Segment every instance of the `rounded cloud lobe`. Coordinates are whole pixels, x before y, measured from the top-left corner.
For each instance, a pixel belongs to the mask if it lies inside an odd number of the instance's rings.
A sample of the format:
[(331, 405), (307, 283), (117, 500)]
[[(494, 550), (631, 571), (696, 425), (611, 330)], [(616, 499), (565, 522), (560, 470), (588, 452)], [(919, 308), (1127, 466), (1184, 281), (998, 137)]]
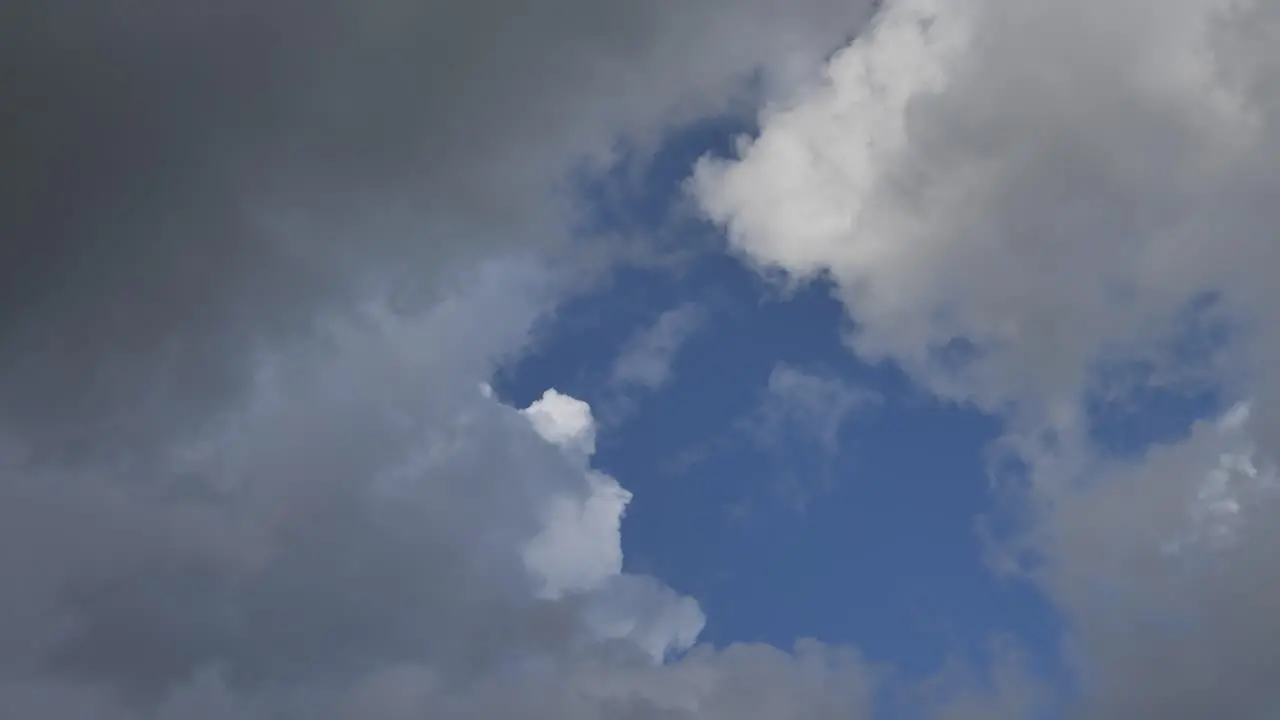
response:
[[(1275, 373), (1280, 338), (1268, 318), (1280, 302), (1273, 279), (1280, 266), (1274, 245), (1280, 152), (1280, 14), (1270, 2), (1185, 0), (1166, 3), (901, 0), (887, 3), (871, 28), (832, 58), (820, 80), (762, 113), (760, 137), (743, 141), (737, 158), (702, 160), (689, 184), (708, 216), (727, 228), (733, 246), (751, 263), (800, 279), (828, 275), (857, 325), (849, 345), (868, 359), (893, 359), (936, 394), (977, 404), (1008, 419), (1006, 447), (1031, 469), (1022, 492), (1032, 530), (1017, 545), (1037, 561), (1034, 575), (1068, 617), (1073, 660), (1085, 679), (1085, 717), (1262, 717), (1277, 711), (1269, 684), (1280, 668), (1272, 651), (1278, 576), (1257, 559), (1275, 554), (1277, 509), (1268, 469), (1279, 451), (1280, 376)], [(1215, 424), (1207, 421), (1185, 441), (1150, 449), (1136, 461), (1115, 456), (1097, 442), (1087, 405), (1122, 399), (1125, 389), (1106, 385), (1108, 369), (1146, 368), (1137, 384), (1199, 383), (1244, 404)], [(1186, 342), (1189, 325), (1206, 320), (1222, 332), (1198, 355)]]

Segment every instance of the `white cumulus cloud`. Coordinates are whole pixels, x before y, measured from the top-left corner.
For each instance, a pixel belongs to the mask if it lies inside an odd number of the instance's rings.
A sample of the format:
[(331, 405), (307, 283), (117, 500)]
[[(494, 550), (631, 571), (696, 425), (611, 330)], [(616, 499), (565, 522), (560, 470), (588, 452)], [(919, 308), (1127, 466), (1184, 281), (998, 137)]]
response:
[[(1033, 577), (1068, 618), (1070, 658), (1082, 679), (1084, 717), (1264, 717), (1277, 712), (1271, 681), (1280, 670), (1271, 608), (1280, 602), (1280, 581), (1259, 559), (1280, 551), (1273, 527), (1280, 509), (1261, 488), (1280, 451), (1280, 334), (1270, 320), (1280, 302), (1275, 234), (1280, 178), (1280, 8), (1255, 0), (1101, 1), (1003, 0), (888, 0), (872, 27), (831, 58), (824, 71), (761, 113), (759, 137), (743, 139), (735, 156), (700, 161), (689, 185), (708, 216), (726, 229), (732, 246), (752, 264), (796, 280), (829, 276), (857, 325), (848, 342), (864, 359), (896, 361), (923, 386), (944, 397), (974, 403), (1008, 421), (1003, 445), (1031, 468), (1024, 500), (1031, 529), (1018, 547), (1037, 561)], [(1200, 426), (1184, 441), (1153, 449), (1136, 460), (1114, 457), (1095, 443), (1086, 404), (1102, 367), (1142, 363), (1167, 376), (1189, 373), (1250, 408), (1247, 422)], [(1209, 362), (1188, 367), (1181, 338), (1194, 312), (1224, 328)]]
[(554, 389), (548, 389), (543, 396), (521, 412), (528, 417), (535, 431), (546, 440), (558, 446), (589, 456), (594, 453), (596, 428), (590, 405), (585, 402), (558, 392)]

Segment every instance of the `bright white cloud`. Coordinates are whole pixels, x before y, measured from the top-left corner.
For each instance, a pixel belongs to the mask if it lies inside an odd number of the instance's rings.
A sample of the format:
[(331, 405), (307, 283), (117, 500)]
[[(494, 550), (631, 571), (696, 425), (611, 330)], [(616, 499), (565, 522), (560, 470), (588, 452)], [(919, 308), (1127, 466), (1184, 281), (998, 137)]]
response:
[[(1142, 2), (1080, 4), (1070, 12), (1041, 3), (890, 2), (875, 28), (831, 60), (823, 83), (799, 94), (793, 104), (763, 114), (763, 133), (734, 162), (704, 161), (692, 183), (709, 215), (728, 226), (732, 240), (751, 260), (802, 276), (831, 271), (861, 324), (853, 342), (868, 356), (892, 355), (940, 389), (998, 407), (1015, 393), (1038, 412), (1087, 383), (1089, 366), (1103, 354), (1151, 342), (1197, 292), (1250, 282), (1249, 259), (1258, 257), (1257, 214), (1247, 223), (1237, 200), (1218, 192), (1237, 182), (1262, 182), (1258, 153), (1272, 150), (1256, 111), (1227, 112), (1192, 77), (1213, 78), (1219, 69), (1210, 63), (1214, 1), (1186, 0), (1155, 13)], [(956, 339), (976, 344), (983, 360), (954, 369), (945, 348)], [(1238, 263), (1210, 254), (1227, 241)], [(1220, 94), (1234, 92), (1240, 83), (1223, 81), (1214, 85)]]
[[(1271, 607), (1280, 602), (1280, 584), (1257, 561), (1278, 551), (1275, 503), (1239, 488), (1260, 486), (1280, 450), (1280, 334), (1269, 319), (1279, 304), (1274, 229), (1279, 223), (1280, 174), (1280, 11), (1274, 3), (1240, 0), (1032, 2), (1009, 0), (889, 0), (874, 27), (832, 58), (820, 78), (762, 113), (760, 136), (743, 142), (736, 158), (701, 161), (689, 185), (708, 215), (727, 229), (732, 244), (750, 262), (800, 279), (829, 274), (858, 325), (849, 344), (867, 359), (894, 359), (929, 390), (1000, 413), (1011, 425), (1004, 444), (1031, 466), (1030, 518), (1038, 529), (1023, 547), (1045, 562), (1037, 576), (1072, 622), (1073, 657), (1084, 676), (1088, 717), (1263, 716), (1276, 711), (1269, 683), (1280, 664), (1262, 637), (1275, 638)], [(1085, 403), (1102, 367), (1138, 360), (1170, 374), (1185, 372), (1176, 342), (1191, 309), (1208, 299), (1212, 316), (1231, 332), (1211, 364), (1194, 369), (1231, 399), (1249, 402), (1247, 429), (1201, 429), (1182, 445), (1154, 450), (1135, 464), (1111, 457), (1093, 444)], [(1187, 544), (1213, 549), (1212, 562), (1195, 560)], [(1175, 537), (1183, 549), (1161, 555)]]
[(588, 492), (560, 492), (546, 500), (542, 514), (543, 527), (525, 544), (522, 553), (525, 564), (540, 584), (539, 595), (553, 601), (573, 594), (584, 599), (586, 621), (597, 640), (628, 640), (656, 661), (693, 646), (706, 621), (699, 606), (692, 598), (681, 597), (652, 578), (623, 575), (621, 521), (632, 496), (614, 478), (589, 468), (595, 428), (589, 404), (551, 389), (522, 412), (542, 438), (565, 451), (570, 465), (579, 469), (587, 481)]
[(560, 393), (554, 389), (548, 389), (541, 398), (522, 411), (529, 419), (536, 432), (547, 441), (563, 448), (589, 456), (594, 453), (596, 428), (590, 405), (585, 402)]
[(588, 491), (585, 495), (579, 492), (558, 494), (550, 498), (544, 510), (544, 526), (524, 549), (525, 564), (543, 581), (542, 595), (553, 599), (562, 597), (568, 592), (593, 590), (622, 571), (621, 521), (631, 495), (611, 477), (588, 469), (587, 462), (594, 449), (595, 427), (590, 405), (549, 388), (543, 396), (521, 412), (529, 419), (534, 430), (545, 440), (570, 453), (570, 463), (579, 466), (587, 481)]

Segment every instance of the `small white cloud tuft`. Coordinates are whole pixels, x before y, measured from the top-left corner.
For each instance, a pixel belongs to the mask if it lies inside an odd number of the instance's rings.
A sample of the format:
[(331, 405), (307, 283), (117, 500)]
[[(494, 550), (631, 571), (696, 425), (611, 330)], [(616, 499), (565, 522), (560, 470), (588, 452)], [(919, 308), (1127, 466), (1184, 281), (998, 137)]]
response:
[(554, 389), (548, 389), (543, 396), (521, 412), (529, 419), (537, 433), (547, 441), (564, 449), (577, 451), (589, 456), (594, 453), (596, 428), (590, 404), (559, 392)]

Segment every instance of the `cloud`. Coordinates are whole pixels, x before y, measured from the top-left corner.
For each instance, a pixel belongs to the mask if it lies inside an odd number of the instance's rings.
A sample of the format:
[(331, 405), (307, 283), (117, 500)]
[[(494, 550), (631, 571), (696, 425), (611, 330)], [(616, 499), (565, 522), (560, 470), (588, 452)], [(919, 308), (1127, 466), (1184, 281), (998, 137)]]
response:
[[(594, 452), (595, 423), (587, 403), (549, 389), (542, 397), (520, 412), (529, 420), (535, 432), (546, 441), (558, 447), (577, 463), (583, 463), (582, 471), (588, 482), (587, 492), (558, 493), (544, 508), (544, 527), (526, 545), (523, 552), (525, 564), (542, 582), (541, 595), (554, 599), (576, 592), (595, 590), (622, 571), (621, 524), (624, 511), (632, 496), (611, 477), (591, 470), (584, 464)], [(660, 659), (666, 651), (665, 642), (657, 654)], [(699, 622), (689, 641), (693, 640), (701, 626)]]
[[(1085, 717), (1264, 716), (1276, 710), (1265, 680), (1280, 667), (1265, 646), (1280, 593), (1256, 559), (1275, 554), (1274, 504), (1261, 489), (1234, 496), (1236, 486), (1258, 486), (1280, 450), (1279, 334), (1269, 320), (1277, 304), (1274, 235), (1280, 156), (1280, 13), (1272, 3), (1225, 0), (1052, 2), (896, 0), (885, 4), (873, 27), (833, 57), (823, 72), (762, 112), (760, 136), (743, 140), (736, 158), (701, 160), (689, 185), (708, 216), (726, 228), (732, 246), (751, 264), (797, 281), (823, 276), (832, 278), (856, 325), (848, 342), (865, 360), (893, 360), (934, 393), (987, 409), (1008, 421), (1001, 447), (1030, 469), (1021, 495), (1030, 529), (1020, 546), (1038, 570), (1032, 575), (1069, 618), (1072, 661), (1081, 674)], [(1249, 408), (1247, 421), (1234, 430), (1198, 429), (1187, 439), (1124, 459), (1095, 443), (1087, 406), (1109, 367), (1144, 364), (1156, 375), (1187, 375)], [(1214, 341), (1212, 362), (1189, 365), (1184, 340), (1189, 317), (1207, 314), (1225, 332)]]
[(628, 340), (613, 366), (610, 379), (615, 385), (637, 387), (652, 390), (661, 387), (668, 381), (672, 362), (684, 344), (703, 323), (705, 319), (703, 310), (696, 304), (686, 303), (662, 313), (652, 325), (638, 332)]
[(541, 398), (522, 411), (529, 419), (534, 428), (545, 440), (568, 450), (572, 450), (588, 456), (594, 453), (596, 428), (590, 405), (582, 401), (560, 393), (554, 389), (548, 389)]
[(1154, 712), (1179, 718), (1220, 712), (1241, 717), (1266, 716), (1276, 708), (1270, 685), (1280, 662), (1275, 646), (1277, 634), (1266, 610), (1280, 595), (1280, 575), (1268, 560), (1280, 546), (1275, 524), (1280, 516), (1280, 492), (1273, 452), (1265, 453), (1254, 439), (1253, 418), (1239, 407), (1223, 417), (1198, 423), (1186, 441), (1152, 449), (1141, 463), (1108, 465), (1098, 470), (1089, 486), (1059, 497), (1060, 505), (1038, 526), (1035, 541), (1055, 563), (1042, 578), (1074, 627), (1073, 650), (1086, 655), (1084, 678), (1099, 690), (1089, 709), (1107, 716)]
[[(870, 677), (858, 658), (814, 645), (798, 655), (758, 647), (698, 648), (665, 664), (662, 660), (693, 645), (704, 621), (696, 602), (649, 578), (622, 573), (619, 523), (629, 495), (616, 481), (592, 469), (579, 441), (591, 424), (590, 408), (554, 391), (521, 412), (478, 390), (500, 349), (527, 335), (537, 316), (520, 285), (528, 270), (500, 262), (473, 277), (468, 290), (414, 316), (377, 306), (333, 322), (310, 343), (263, 355), (248, 396), (193, 442), (160, 448), (143, 462), (64, 469), (34, 465), (16, 451), (5, 455), (0, 563), (9, 584), (0, 607), (0, 703), (31, 718), (356, 717), (378, 720), (428, 716), (586, 718), (847, 717), (865, 712)], [(745, 715), (744, 695), (754, 697), (762, 715)]]
[(129, 0), (109, 6), (75, 0), (24, 7), (0, 28), (0, 100), (5, 106), (0, 227), (0, 569), (0, 707), (22, 718), (120, 720), (347, 718), (665, 718), (865, 716), (871, 676), (854, 654), (811, 645), (794, 654), (760, 646), (693, 647), (704, 620), (696, 602), (654, 579), (621, 572), (620, 521), (628, 493), (590, 465), (590, 409), (554, 393), (523, 414), (480, 390), (499, 364), (523, 352), (531, 329), (578, 279), (566, 176), (583, 163), (606, 162), (617, 141), (652, 139), (679, 122), (722, 109), (755, 71), (779, 79), (808, 64), (858, 26), (865, 9), (827, 0), (688, 3), (320, 2), (237, 2), (183, 7)]
[[(650, 142), (677, 123), (721, 110), (756, 72), (771, 93), (815, 66), (861, 23), (867, 7), (835, 0), (532, 4), (501, 2), (243, 2), (203, 7), (69, 1), (25, 7), (0, 29), (0, 100), (6, 108), (0, 197), (0, 534), (0, 707), (31, 720), (554, 718), (841, 720), (870, 716), (878, 673), (853, 651), (805, 642), (791, 652), (758, 645), (696, 646), (704, 618), (696, 602), (655, 579), (623, 572), (619, 534), (628, 491), (590, 466), (590, 408), (556, 393), (522, 413), (480, 390), (499, 363), (522, 353), (532, 326), (554, 308), (579, 269), (566, 176), (584, 163), (607, 163), (617, 142)], [(1264, 54), (1233, 57), (1244, 79)]]
[[(1188, 0), (1154, 18), (1135, 1), (1116, 8), (1088, 2), (1069, 13), (1037, 2), (1002, 16), (1006, 4), (994, 0), (947, 7), (927, 2), (890, 2), (875, 28), (831, 60), (825, 82), (800, 92), (793, 104), (765, 113), (762, 136), (746, 146), (739, 162), (703, 161), (692, 183), (709, 215), (728, 226), (735, 246), (754, 261), (803, 277), (830, 271), (860, 323), (853, 342), (868, 357), (891, 355), (939, 389), (995, 407), (1015, 393), (1041, 413), (1060, 396), (1074, 397), (1100, 354), (1144, 351), (1198, 294), (1220, 288), (1233, 294), (1260, 280), (1250, 262), (1263, 257), (1257, 231), (1266, 211), (1224, 191), (1240, 183), (1267, 183), (1257, 157), (1273, 144), (1265, 129), (1265, 99), (1248, 96), (1248, 79), (1229, 77), (1228, 59), (1243, 49), (1223, 34), (1232, 18), (1213, 23), (1215, 2)], [(961, 363), (947, 349), (962, 340), (980, 357)], [(1054, 34), (1033, 51), (1021, 43), (1030, 33)], [(1209, 253), (1225, 244), (1233, 249), (1210, 261)], [(1009, 64), (1014, 53), (1028, 53), (1027, 63)], [(1224, 236), (1201, 232), (1210, 221)]]
[[(72, 0), (34, 5), (6, 22), (0, 42), (2, 105), (23, 110), (5, 120), (0, 272), (0, 354), (11, 360), (0, 382), (0, 405), (21, 416), (12, 429), (56, 456), (150, 441), (161, 432), (188, 432), (246, 385), (256, 344), (306, 336), (319, 309), (344, 308), (391, 286), (400, 305), (427, 303), (461, 263), (512, 250), (564, 248), (573, 217), (565, 182), (572, 169), (607, 162), (618, 141), (652, 139), (681, 122), (723, 110), (756, 70), (777, 79), (819, 59), (865, 19), (866, 7), (831, 0), (608, 4), (571, 0), (538, 7), (516, 2), (382, 0), (366, 3), (235, 0), (212, 7), (164, 7), (138, 0), (111, 5)], [(595, 253), (578, 247), (567, 259)]]

